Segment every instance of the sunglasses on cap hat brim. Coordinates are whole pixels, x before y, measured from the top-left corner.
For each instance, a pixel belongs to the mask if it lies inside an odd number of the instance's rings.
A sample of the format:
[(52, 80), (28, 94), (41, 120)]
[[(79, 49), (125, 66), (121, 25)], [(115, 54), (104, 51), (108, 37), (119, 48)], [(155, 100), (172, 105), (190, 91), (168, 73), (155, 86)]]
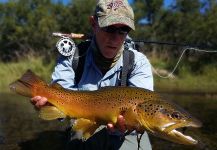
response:
[(121, 35), (125, 35), (129, 33), (131, 29), (130, 27), (126, 26), (117, 27), (113, 25), (109, 26), (100, 28), (101, 30), (108, 33), (113, 33), (111, 34), (117, 33)]

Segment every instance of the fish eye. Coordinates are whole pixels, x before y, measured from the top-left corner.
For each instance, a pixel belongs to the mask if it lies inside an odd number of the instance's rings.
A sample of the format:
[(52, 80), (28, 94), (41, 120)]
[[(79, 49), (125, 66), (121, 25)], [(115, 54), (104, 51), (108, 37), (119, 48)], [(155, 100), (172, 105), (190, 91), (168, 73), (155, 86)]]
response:
[(172, 118), (180, 119), (181, 117), (180, 113), (178, 112), (173, 112), (171, 115)]

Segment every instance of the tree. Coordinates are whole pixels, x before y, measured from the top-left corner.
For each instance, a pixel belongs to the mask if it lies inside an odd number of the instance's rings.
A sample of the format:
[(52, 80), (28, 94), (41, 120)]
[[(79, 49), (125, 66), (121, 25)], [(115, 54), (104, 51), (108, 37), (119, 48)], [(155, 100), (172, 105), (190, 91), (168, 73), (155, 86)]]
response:
[(83, 33), (87, 33), (91, 31), (91, 27), (89, 21), (88, 22), (90, 15), (92, 15), (94, 12), (96, 0), (72, 0), (70, 4), (66, 6), (66, 9), (64, 13), (63, 14), (63, 19), (65, 19), (61, 21), (61, 31), (68, 32)]
[(0, 29), (1, 37), (1, 59), (5, 61), (11, 60), (17, 58), (22, 55), (34, 50), (40, 53), (45, 52), (45, 53), (49, 51), (54, 43), (51, 38), (51, 33), (59, 28), (57, 21), (55, 18), (53, 11), (52, 3), (48, 0), (39, 1), (35, 0), (20, 0), (18, 1), (10, 1), (4, 4), (1, 4), (2, 15), (0, 16), (0, 20), (1, 31)]

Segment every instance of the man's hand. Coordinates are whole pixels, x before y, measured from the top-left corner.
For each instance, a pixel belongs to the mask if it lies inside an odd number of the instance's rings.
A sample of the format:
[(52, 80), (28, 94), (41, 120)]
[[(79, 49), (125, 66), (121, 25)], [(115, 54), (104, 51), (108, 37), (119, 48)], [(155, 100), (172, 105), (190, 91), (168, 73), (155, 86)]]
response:
[(40, 108), (48, 104), (47, 99), (46, 97), (36, 96), (32, 98), (31, 97), (31, 102), (36, 108)]
[(127, 131), (125, 124), (125, 120), (123, 116), (121, 115), (119, 115), (117, 119), (117, 123), (115, 125), (110, 123), (107, 124), (107, 127), (110, 132), (115, 132), (116, 130), (117, 128), (118, 130), (119, 131), (123, 133), (125, 133), (126, 129)]

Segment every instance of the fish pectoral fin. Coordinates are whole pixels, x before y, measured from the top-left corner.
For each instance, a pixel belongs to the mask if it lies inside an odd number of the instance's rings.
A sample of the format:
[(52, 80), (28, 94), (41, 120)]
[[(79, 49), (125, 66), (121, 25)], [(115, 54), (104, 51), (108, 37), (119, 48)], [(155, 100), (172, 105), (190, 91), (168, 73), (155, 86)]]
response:
[(139, 118), (138, 122), (139, 120), (140, 126), (141, 124), (140, 131), (144, 130), (143, 131), (145, 130), (148, 131), (153, 134), (156, 132), (151, 128), (151, 127), (148, 121), (146, 120), (148, 119), (144, 119), (146, 118), (142, 115), (144, 114), (138, 113)]
[(95, 131), (99, 126), (96, 122), (88, 119), (80, 118), (81, 119), (77, 119), (73, 125), (72, 130), (80, 132), (84, 135), (82, 136), (84, 140), (86, 140), (93, 135)]
[(39, 117), (45, 120), (53, 120), (61, 118), (66, 118), (66, 116), (63, 112), (58, 109), (56, 108), (58, 107), (52, 106), (45, 106), (41, 108), (39, 113)]

